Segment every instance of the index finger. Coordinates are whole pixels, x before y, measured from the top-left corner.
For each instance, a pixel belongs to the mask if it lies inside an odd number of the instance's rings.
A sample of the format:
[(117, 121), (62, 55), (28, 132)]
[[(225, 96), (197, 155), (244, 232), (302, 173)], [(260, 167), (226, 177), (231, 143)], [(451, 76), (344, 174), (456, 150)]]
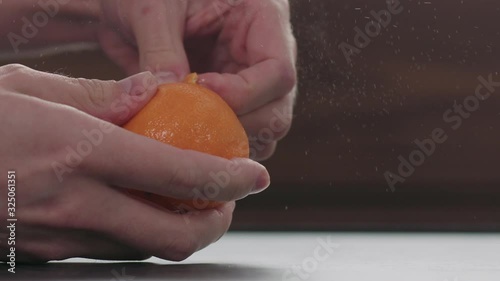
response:
[(140, 66), (142, 70), (147, 70), (153, 72), (172, 72), (176, 77), (167, 77), (171, 80), (164, 82), (171, 82), (181, 79), (189, 73), (189, 65), (183, 43), (183, 39), (185, 16), (187, 5), (186, 1), (172, 0), (145, 0), (141, 1), (133, 1), (130, 22), (138, 46), (140, 58)]
[[(217, 92), (240, 115), (248, 113), (270, 102), (283, 97), (291, 92), (296, 82), (296, 70), (295, 66), (296, 56), (296, 44), (290, 27), (288, 1), (253, 1), (246, 5), (241, 5), (232, 9), (225, 24), (228, 28), (223, 28), (220, 38), (226, 38), (234, 41), (234, 29), (229, 26), (249, 25), (245, 38), (239, 39), (244, 41), (245, 53), (240, 52), (238, 44), (232, 43), (230, 47), (233, 54), (246, 55), (246, 63), (250, 67), (235, 74), (226, 73), (222, 74), (216, 73), (208, 73), (200, 75), (200, 83)], [(241, 13), (249, 13), (253, 15), (243, 17)], [(251, 20), (251, 22), (242, 22), (242, 18)]]

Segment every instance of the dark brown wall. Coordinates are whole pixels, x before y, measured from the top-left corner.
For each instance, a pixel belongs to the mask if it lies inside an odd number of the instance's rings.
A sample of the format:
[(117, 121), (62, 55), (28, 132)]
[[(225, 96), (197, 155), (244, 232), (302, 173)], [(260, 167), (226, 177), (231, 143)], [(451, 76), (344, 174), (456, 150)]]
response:
[[(393, 17), (389, 26), (358, 55), (352, 56), (352, 64), (348, 64), (338, 46), (342, 42), (354, 43), (355, 27), (365, 28), (371, 10), (379, 11), (385, 7), (385, 1), (292, 1), (295, 29), (299, 42), (300, 58), (300, 91), (294, 128), (274, 159), (268, 163), (273, 169), (276, 182), (305, 182), (323, 184), (384, 183), (383, 172), (388, 169), (396, 170), (399, 155), (407, 156), (416, 147), (411, 143), (416, 139), (427, 138), (436, 127), (444, 128), (450, 137), (406, 183), (419, 184), (439, 183), (454, 189), (455, 184), (499, 185), (500, 141), (498, 114), (500, 110), (500, 91), (482, 103), (480, 109), (467, 120), (459, 130), (453, 131), (443, 120), (442, 114), (456, 102), (474, 94), (478, 75), (498, 74), (500, 67), (499, 3), (494, 1), (433, 1), (427, 5), (422, 1), (402, 1), (404, 12)], [(285, 163), (295, 163), (283, 169), (275, 168)], [(500, 82), (500, 75), (496, 75), (496, 80)]]
[[(299, 69), (300, 83), (295, 122), (289, 137), (280, 146), (275, 157), (266, 163), (272, 173), (275, 185), (265, 198), (248, 200), (240, 203), (249, 210), (241, 215), (243, 228), (261, 224), (269, 209), (277, 214), (266, 226), (270, 228), (294, 228), (297, 224), (308, 229), (474, 230), (500, 230), (500, 89), (480, 105), (456, 132), (442, 119), (445, 111), (474, 93), (478, 83), (477, 77), (492, 74), (495, 81), (500, 81), (500, 30), (499, 26), (500, 4), (496, 1), (427, 1), (402, 1), (403, 13), (393, 16), (388, 27), (348, 63), (338, 46), (343, 42), (354, 44), (355, 26), (363, 29), (371, 19), (370, 12), (385, 9), (385, 1), (292, 1), (293, 21), (299, 45)], [(435, 128), (443, 128), (449, 137), (404, 184), (398, 184), (394, 193), (389, 190), (383, 174), (387, 169), (395, 173), (399, 164), (398, 155), (406, 157), (415, 149), (414, 140), (427, 138)], [(257, 214), (253, 207), (265, 209)]]
[[(241, 202), (234, 226), (239, 229), (264, 228), (280, 229), (300, 227), (310, 229), (425, 229), (500, 230), (500, 89), (480, 104), (480, 108), (455, 132), (443, 120), (443, 113), (454, 104), (473, 94), (478, 83), (477, 77), (492, 74), (494, 79), (500, 81), (500, 3), (496, 1), (402, 1), (403, 13), (393, 16), (388, 27), (348, 63), (337, 46), (342, 42), (353, 44), (355, 26), (363, 29), (370, 20), (370, 12), (386, 8), (385, 1), (351, 0), (335, 1), (291, 0), (293, 24), (299, 45), (299, 95), (293, 129), (290, 134), (280, 145), (274, 157), (266, 163), (274, 179), (272, 189), (260, 196)], [(72, 75), (105, 79), (121, 77), (121, 73), (99, 53), (82, 53), (24, 62), (35, 68), (68, 73)], [(427, 138), (435, 128), (443, 128), (449, 137), (404, 184), (397, 185), (394, 193), (390, 191), (385, 181), (384, 170), (396, 172), (399, 155), (406, 156), (416, 148), (413, 140)]]

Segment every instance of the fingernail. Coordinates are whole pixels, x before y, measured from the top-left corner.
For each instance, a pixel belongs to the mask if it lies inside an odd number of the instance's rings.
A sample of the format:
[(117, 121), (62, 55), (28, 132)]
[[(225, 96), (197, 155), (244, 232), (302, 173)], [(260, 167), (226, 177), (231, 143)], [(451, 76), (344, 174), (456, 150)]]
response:
[(171, 72), (157, 72), (154, 74), (157, 79), (157, 80), (160, 85), (163, 84), (174, 83), (179, 81), (179, 79), (177, 75), (175, 73)]
[(199, 78), (197, 82), (200, 86), (201, 85), (205, 86), (207, 82), (206, 78)]
[(157, 88), (158, 83), (152, 73), (148, 71), (142, 72), (126, 78), (117, 82), (122, 88), (125, 93), (132, 96), (139, 96), (144, 94), (152, 90)]
[(270, 185), (270, 177), (268, 172), (266, 171), (268, 170), (264, 170), (259, 176), (256, 182), (255, 188), (252, 190), (252, 194), (256, 194), (261, 192), (268, 188)]

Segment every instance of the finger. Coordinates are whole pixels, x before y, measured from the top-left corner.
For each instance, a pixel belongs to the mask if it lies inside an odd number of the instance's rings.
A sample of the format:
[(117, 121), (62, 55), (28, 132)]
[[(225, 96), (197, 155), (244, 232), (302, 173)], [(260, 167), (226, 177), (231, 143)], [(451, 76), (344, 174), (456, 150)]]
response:
[(273, 141), (269, 143), (267, 142), (262, 142), (256, 141), (250, 143), (250, 158), (256, 161), (264, 161), (268, 159), (275, 153), (277, 146), (277, 141)]
[(236, 74), (222, 73), (224, 74), (214, 73), (207, 73), (199, 75), (199, 83), (219, 94), (231, 107), (238, 115), (244, 115), (270, 102), (283, 97), (290, 92), (295, 85), (296, 79), (294, 69), (291, 65), (287, 65), (277, 60), (271, 59), (257, 64)]
[(186, 1), (170, 0), (156, 1), (158, 0), (146, 0), (144, 1), (133, 1), (134, 5), (131, 15), (131, 26), (136, 39), (139, 50), (140, 60), (140, 66), (142, 70), (148, 70), (153, 72), (168, 73), (173, 73), (172, 77), (168, 77), (170, 74), (162, 74), (171, 82), (184, 78), (189, 72), (189, 65), (183, 44), (185, 19), (187, 7)]
[[(92, 235), (97, 236), (93, 239), (96, 242), (82, 243), (83, 239), (80, 239), (79, 247), (76, 249), (80, 252), (73, 257), (93, 259), (108, 260), (114, 260), (118, 261), (129, 260), (144, 260), (149, 258), (153, 255), (145, 253), (143, 249), (138, 249), (121, 242), (117, 241), (108, 237), (101, 237), (95, 234)], [(85, 238), (89, 237), (87, 235)]]
[(118, 82), (112, 81), (91, 80), (80, 78), (71, 78), (59, 75), (36, 71), (20, 65), (11, 65), (0, 70), (0, 80), (10, 81), (8, 85), (13, 85), (11, 90), (48, 101), (70, 106), (96, 117), (113, 123), (121, 126), (137, 113), (156, 93), (158, 84), (156, 78), (149, 72), (144, 72)]
[[(200, 75), (200, 82), (221, 95), (240, 116), (247, 113), (269, 102), (282, 97), (289, 93), (296, 84), (295, 51), (295, 40), (292, 34), (289, 19), (289, 10), (286, 1), (253, 1), (245, 7), (231, 10), (225, 26), (238, 26), (248, 24), (248, 30), (245, 37), (241, 40), (244, 44), (244, 53), (240, 50), (241, 46), (235, 43), (230, 46), (230, 52), (246, 56), (248, 68), (235, 74), (224, 73), (226, 74), (210, 73)], [(219, 37), (233, 41), (237, 41), (234, 37), (241, 34), (234, 34), (234, 28), (224, 28)], [(247, 23), (241, 20), (244, 11), (248, 13), (255, 13), (251, 22)], [(267, 30), (263, 34), (262, 30)]]
[(195, 252), (218, 240), (228, 229), (232, 219), (232, 213), (234, 209), (234, 202), (225, 204), (217, 209), (205, 210), (181, 215), (168, 212), (133, 199), (115, 190), (109, 189), (101, 191), (99, 196), (112, 199), (105, 203), (107, 207), (105, 211), (95, 211), (100, 220), (94, 220), (93, 230), (104, 231), (109, 235), (136, 249), (140, 249), (145, 255), (152, 255), (160, 258), (177, 261), (183, 260)]
[(231, 3), (235, 1), (221, 1), (218, 3), (202, 1), (195, 1), (190, 3), (188, 15), (188, 19), (186, 23), (186, 29), (185, 31), (186, 37), (199, 36), (201, 37), (213, 35), (215, 33), (219, 32), (222, 27), (223, 20), (227, 12), (239, 3)]
[(261, 143), (269, 143), (280, 140), (285, 137), (291, 128), (292, 120), (294, 94), (290, 94), (282, 98), (270, 103), (250, 113), (244, 115), (239, 118), (247, 133), (250, 139), (255, 138)]
[(124, 70), (128, 75), (132, 75), (138, 73), (140, 68), (139, 65), (139, 56), (135, 47), (129, 44), (129, 41), (122, 37), (113, 30), (106, 27), (104, 27), (99, 30), (98, 36), (101, 47), (108, 57)]
[[(18, 259), (21, 262), (37, 263), (70, 258), (79, 257), (84, 258), (122, 260), (142, 260), (150, 257), (141, 250), (136, 249), (120, 242), (92, 231), (71, 229), (72, 230), (49, 227), (40, 228), (31, 226), (22, 226), (19, 230), (19, 242), (18, 252), (19, 250)], [(57, 238), (54, 237), (54, 233), (57, 233)]]
[[(44, 222), (44, 229), (36, 233), (32, 231), (22, 232), (32, 237), (29, 244), (24, 245), (27, 252), (42, 257), (42, 260), (49, 260), (80, 256), (87, 257), (116, 258), (115, 254), (121, 253), (128, 257), (137, 258), (143, 258), (152, 255), (171, 260), (182, 260), (196, 251), (218, 240), (226, 231), (230, 224), (234, 207), (234, 202), (225, 204), (218, 208), (204, 211), (196, 211), (182, 215), (172, 213), (134, 199), (118, 189), (112, 188), (95, 179), (89, 180), (86, 176), (84, 180), (72, 182), (70, 190), (63, 193), (47, 212), (46, 207), (41, 206), (30, 209), (25, 224), (36, 222)], [(106, 236), (111, 241), (110, 245), (105, 246)], [(56, 229), (60, 232), (56, 239), (53, 234)], [(120, 251), (115, 248), (121, 245), (125, 248)], [(108, 255), (101, 250), (109, 250)], [(95, 241), (95, 246), (102, 249), (91, 247)]]
[(290, 94), (279, 100), (273, 102), (252, 112), (240, 117), (240, 120), (245, 128), (250, 141), (250, 158), (256, 161), (262, 161), (266, 160), (272, 156), (276, 150), (277, 142), (286, 136), (290, 129), (292, 121), (293, 94)]
[(269, 186), (269, 175), (266, 169), (261, 165), (248, 159), (237, 159), (229, 160), (193, 151), (179, 149), (127, 131), (120, 128), (115, 128), (110, 131), (97, 129), (100, 125), (95, 124), (93, 128), (87, 128), (88, 135), (94, 135), (99, 141), (88, 158), (87, 166), (90, 173), (113, 185), (152, 193), (179, 199), (193, 200), (232, 201), (246, 197), (248, 194), (260, 192)]

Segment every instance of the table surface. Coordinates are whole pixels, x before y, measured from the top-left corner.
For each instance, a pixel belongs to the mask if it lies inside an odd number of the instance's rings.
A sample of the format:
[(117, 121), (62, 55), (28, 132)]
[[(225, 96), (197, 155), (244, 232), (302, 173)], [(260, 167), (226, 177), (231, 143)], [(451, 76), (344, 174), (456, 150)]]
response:
[(168, 280), (303, 280), (360, 281), (364, 280), (377, 281), (412, 281), (465, 281), (500, 280), (500, 234), (471, 234), (391, 233), (230, 233), (218, 242), (181, 263), (173, 263), (154, 258), (138, 263), (109, 262), (81, 259), (73, 259), (36, 266), (30, 265), (17, 266), (15, 275), (7, 274), (4, 265), (0, 274), (0, 280), (96, 280), (117, 281)]

